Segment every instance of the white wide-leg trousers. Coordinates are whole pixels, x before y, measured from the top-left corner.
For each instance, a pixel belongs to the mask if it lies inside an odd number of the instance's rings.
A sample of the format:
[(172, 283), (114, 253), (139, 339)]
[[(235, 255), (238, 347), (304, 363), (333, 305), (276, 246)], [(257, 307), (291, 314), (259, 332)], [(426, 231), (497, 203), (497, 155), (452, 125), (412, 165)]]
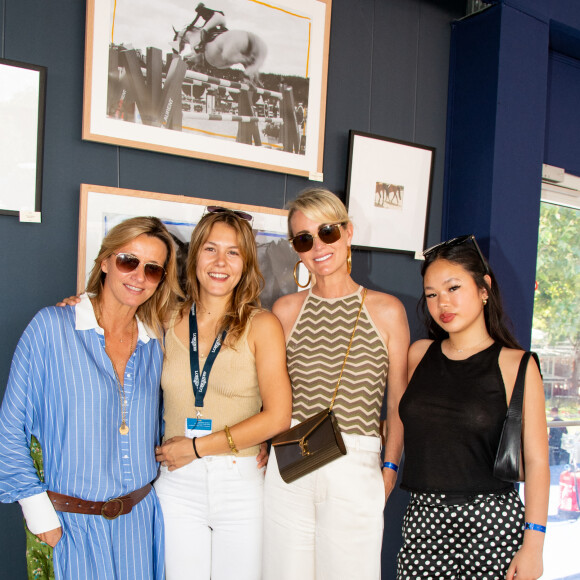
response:
[(380, 461), (380, 438), (342, 434), (348, 451), (346, 455), (288, 485), (281, 479), (273, 449), (267, 467), (264, 498), (264, 543), (263, 580), (376, 580), (380, 579), (383, 520), (385, 497)]
[(263, 493), (264, 469), (257, 469), (256, 457), (211, 456), (196, 460), (180, 469), (170, 472), (162, 466), (155, 488), (162, 508), (165, 526), (165, 546), (166, 580), (261, 580), (263, 512)]

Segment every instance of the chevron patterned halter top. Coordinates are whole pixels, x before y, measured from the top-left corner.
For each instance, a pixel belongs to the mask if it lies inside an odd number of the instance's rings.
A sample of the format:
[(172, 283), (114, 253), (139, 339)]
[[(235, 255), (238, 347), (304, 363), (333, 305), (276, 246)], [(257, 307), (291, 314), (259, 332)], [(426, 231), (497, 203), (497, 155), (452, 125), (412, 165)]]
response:
[[(293, 400), (293, 418), (302, 421), (328, 406), (332, 397), (352, 332), (362, 296), (362, 286), (357, 292), (337, 299), (327, 299), (314, 295), (310, 290), (287, 342), (288, 369), (292, 384)], [(387, 350), (383, 340), (364, 304), (333, 409), (336, 415), (342, 432), (352, 434), (378, 436), (381, 407), (385, 389), (389, 363)]]

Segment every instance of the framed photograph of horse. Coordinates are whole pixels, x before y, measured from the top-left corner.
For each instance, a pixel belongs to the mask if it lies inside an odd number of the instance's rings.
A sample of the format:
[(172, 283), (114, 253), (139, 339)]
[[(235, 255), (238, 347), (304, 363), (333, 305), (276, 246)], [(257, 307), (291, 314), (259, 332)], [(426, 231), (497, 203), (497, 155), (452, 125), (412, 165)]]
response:
[(0, 214), (18, 216), (23, 221), (40, 221), (45, 102), (46, 67), (0, 58)]
[(83, 122), (83, 139), (299, 175), (321, 180), (324, 139), (331, 0), (211, 0), (205, 4), (182, 0), (159, 1), (155, 0), (87, 0), (87, 16)]
[(356, 226), (353, 241), (353, 247), (400, 252), (421, 253), (426, 239), (426, 219), (428, 214), (435, 149), (431, 147), (351, 130), (349, 146), (349, 163), (346, 198), (348, 210)]
[[(255, 233), (260, 267), (265, 279), (265, 286), (261, 295), (262, 305), (269, 309), (278, 297), (298, 290), (294, 278), (294, 268), (298, 259), (287, 240), (287, 211), (243, 204), (235, 204), (213, 200), (151, 192), (82, 184), (80, 194), (79, 232), (77, 282), (77, 293), (83, 291), (104, 237), (113, 226), (128, 218), (143, 215), (153, 215), (162, 220), (174, 238), (178, 253), (180, 281), (184, 287), (185, 275), (185, 261), (192, 231), (208, 205), (217, 205), (250, 213), (253, 217), (252, 226)], [(302, 284), (308, 279), (308, 273), (304, 268), (297, 272), (298, 279)]]

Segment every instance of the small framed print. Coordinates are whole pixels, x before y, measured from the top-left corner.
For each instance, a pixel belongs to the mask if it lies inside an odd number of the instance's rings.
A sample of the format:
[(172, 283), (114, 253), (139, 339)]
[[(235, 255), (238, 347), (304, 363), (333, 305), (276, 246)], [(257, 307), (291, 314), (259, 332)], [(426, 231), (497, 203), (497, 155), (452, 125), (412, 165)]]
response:
[(349, 160), (346, 200), (349, 213), (355, 226), (353, 247), (400, 252), (419, 253), (423, 250), (426, 237), (426, 222), (429, 206), (435, 148), (362, 132), (350, 131)]

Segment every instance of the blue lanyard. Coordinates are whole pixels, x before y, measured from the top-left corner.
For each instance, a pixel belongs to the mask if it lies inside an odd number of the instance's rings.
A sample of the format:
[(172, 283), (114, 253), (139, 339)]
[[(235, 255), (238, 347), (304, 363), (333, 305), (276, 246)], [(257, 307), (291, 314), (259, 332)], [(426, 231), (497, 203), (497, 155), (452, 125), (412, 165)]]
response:
[(200, 372), (198, 341), (198, 331), (195, 304), (193, 304), (189, 316), (189, 329), (191, 334), (190, 351), (190, 365), (193, 389), (195, 396), (195, 407), (203, 407), (204, 399), (207, 390), (209, 375), (219, 352), (227, 334), (227, 329), (222, 332), (221, 337), (217, 336), (209, 353), (204, 366), (203, 372)]

